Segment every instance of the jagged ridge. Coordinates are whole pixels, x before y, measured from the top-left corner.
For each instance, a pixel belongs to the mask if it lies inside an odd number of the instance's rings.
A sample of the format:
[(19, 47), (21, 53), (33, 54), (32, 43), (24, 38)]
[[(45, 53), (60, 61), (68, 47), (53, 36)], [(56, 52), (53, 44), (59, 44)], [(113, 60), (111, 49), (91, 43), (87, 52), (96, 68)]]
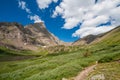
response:
[(11, 46), (10, 45), (20, 49), (37, 49), (38, 46), (52, 46), (59, 45), (61, 41), (55, 36), (47, 30), (44, 24), (44, 23), (41, 22), (41, 23), (30, 24), (24, 27), (24, 26), (20, 24), (15, 22), (11, 23), (7, 22), (1, 22), (0, 25), (0, 44), (3, 45), (3, 44), (7, 46), (7, 45)]

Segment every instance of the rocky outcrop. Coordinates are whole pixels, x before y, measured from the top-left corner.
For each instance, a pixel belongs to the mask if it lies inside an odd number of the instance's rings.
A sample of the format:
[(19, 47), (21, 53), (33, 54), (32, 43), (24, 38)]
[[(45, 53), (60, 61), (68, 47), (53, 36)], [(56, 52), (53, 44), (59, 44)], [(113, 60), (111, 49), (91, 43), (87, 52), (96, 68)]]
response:
[(91, 43), (97, 39), (101, 38), (103, 35), (104, 34), (101, 34), (97, 35), (89, 35), (76, 41), (73, 43), (71, 44), (76, 45), (86, 45)]
[(45, 27), (44, 23), (40, 22), (42, 23), (39, 23), (32, 24), (25, 26), (25, 27), (20, 24), (16, 23), (12, 23), (2, 22), (0, 24), (0, 44), (3, 45), (3, 44), (7, 46), (7, 45), (11, 46), (10, 45), (15, 47), (19, 49), (30, 49), (32, 50), (37, 49), (38, 46), (51, 46), (60, 45), (60, 43), (61, 41), (51, 33), (47, 31), (46, 27)]
[(6, 45), (7, 46), (8, 45), (15, 46), (17, 48), (22, 49), (24, 45), (25, 42), (26, 44), (26, 39), (24, 27), (20, 24), (16, 23), (9, 23), (3, 22), (5, 23), (0, 23), (0, 43)]
[(50, 46), (59, 45), (59, 42), (60, 40), (46, 29), (45, 25), (41, 22), (41, 23), (30, 24), (30, 25), (25, 26), (25, 29), (27, 33), (26, 37), (27, 36), (28, 43), (29, 42), (39, 46)]

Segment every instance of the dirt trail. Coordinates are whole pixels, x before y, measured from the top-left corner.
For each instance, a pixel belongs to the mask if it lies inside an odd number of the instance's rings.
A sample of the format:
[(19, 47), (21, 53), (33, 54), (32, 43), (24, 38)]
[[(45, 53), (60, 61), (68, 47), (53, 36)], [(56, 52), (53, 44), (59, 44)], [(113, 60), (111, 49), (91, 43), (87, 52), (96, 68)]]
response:
[(93, 71), (97, 64), (93, 65), (89, 67), (85, 68), (86, 69), (81, 72), (75, 77), (74, 78), (73, 80), (85, 80), (85, 79), (88, 75), (89, 73)]

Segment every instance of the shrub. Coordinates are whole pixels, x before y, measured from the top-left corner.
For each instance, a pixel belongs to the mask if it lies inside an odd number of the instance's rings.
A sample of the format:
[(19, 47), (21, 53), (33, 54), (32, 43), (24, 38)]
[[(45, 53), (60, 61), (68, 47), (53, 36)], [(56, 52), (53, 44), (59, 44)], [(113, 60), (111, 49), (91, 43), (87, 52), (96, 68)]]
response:
[(97, 62), (102, 63), (109, 62), (113, 60), (114, 59), (110, 56), (106, 56), (102, 58)]
[(87, 57), (91, 55), (91, 51), (89, 51), (88, 48), (85, 52), (84, 54), (83, 52), (83, 57)]

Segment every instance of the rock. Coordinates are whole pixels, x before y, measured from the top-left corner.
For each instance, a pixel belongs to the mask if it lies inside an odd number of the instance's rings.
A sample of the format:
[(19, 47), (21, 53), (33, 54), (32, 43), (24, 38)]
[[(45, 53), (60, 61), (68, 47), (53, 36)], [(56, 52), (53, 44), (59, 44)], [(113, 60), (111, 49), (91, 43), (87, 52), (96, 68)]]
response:
[(104, 74), (99, 74), (92, 76), (90, 80), (105, 80), (105, 78)]
[(15, 22), (11, 23), (5, 22), (0, 22), (0, 43), (5, 45), (2, 46), (7, 45), (5, 46), (9, 45), (13, 46), (19, 49), (29, 49), (34, 50), (32, 49), (37, 49), (37, 47), (42, 46), (40, 47), (45, 46), (47, 47), (48, 46), (62, 45), (61, 44), (60, 42), (62, 42), (55, 36), (47, 30), (43, 22), (39, 23), (30, 24), (24, 27), (24, 26), (20, 24)]
[(63, 78), (61, 79), (63, 80), (67, 80), (69, 79)]
[(74, 45), (85, 45), (89, 44), (103, 36), (103, 34), (98, 34), (100, 35), (89, 35), (80, 39), (79, 39), (72, 44)]

